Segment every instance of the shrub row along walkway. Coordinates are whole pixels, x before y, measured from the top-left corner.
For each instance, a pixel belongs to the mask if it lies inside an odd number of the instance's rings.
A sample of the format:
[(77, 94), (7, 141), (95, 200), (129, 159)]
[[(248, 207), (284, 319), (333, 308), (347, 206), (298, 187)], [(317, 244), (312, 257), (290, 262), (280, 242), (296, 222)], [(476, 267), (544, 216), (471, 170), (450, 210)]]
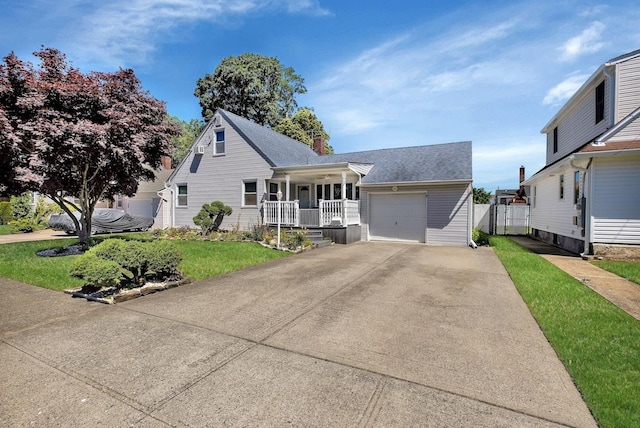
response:
[(492, 249), (365, 242), (327, 247), (110, 306), (71, 299), (66, 295), (0, 278), (0, 360), (4, 363), (0, 375), (0, 426), (314, 426), (387, 427), (402, 426), (547, 427), (593, 427), (597, 426), (566, 371), (539, 328)]
[(574, 254), (563, 250), (546, 243), (522, 236), (510, 236), (512, 240), (533, 252), (538, 254), (556, 266), (581, 282), (635, 318), (640, 320), (640, 286), (594, 265)]

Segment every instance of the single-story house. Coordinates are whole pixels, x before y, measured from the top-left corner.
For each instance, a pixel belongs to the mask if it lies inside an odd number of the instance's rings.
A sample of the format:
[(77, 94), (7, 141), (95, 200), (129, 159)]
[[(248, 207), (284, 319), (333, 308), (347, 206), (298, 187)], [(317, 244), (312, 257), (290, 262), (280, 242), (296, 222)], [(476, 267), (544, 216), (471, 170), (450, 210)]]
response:
[(546, 166), (523, 183), (530, 186), (531, 222), (533, 236), (574, 252), (587, 255), (634, 251), (640, 255), (640, 201), (631, 191), (640, 181), (640, 49), (609, 60), (599, 67), (546, 125), (541, 132), (546, 134)]
[(314, 144), (315, 151), (306, 145), (222, 109), (218, 110), (194, 142), (189, 153), (171, 174), (162, 193), (163, 199), (170, 202), (169, 226), (194, 226), (193, 219), (204, 203), (219, 200), (233, 208), (233, 214), (225, 218), (221, 227), (247, 229), (259, 224), (276, 225), (278, 221), (278, 204), (280, 204), (280, 224), (287, 227), (317, 228), (340, 244), (361, 240), (382, 240), (420, 242), (432, 244), (469, 245), (471, 237), (472, 209), (472, 156), (471, 141), (413, 147), (392, 148), (324, 156), (324, 142), (317, 139)]

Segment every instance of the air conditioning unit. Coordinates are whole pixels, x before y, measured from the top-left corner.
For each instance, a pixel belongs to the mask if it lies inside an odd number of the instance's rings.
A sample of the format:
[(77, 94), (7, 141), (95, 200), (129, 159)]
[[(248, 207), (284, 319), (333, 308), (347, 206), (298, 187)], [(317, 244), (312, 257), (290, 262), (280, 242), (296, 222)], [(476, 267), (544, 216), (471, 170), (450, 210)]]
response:
[(205, 152), (205, 146), (197, 146), (196, 149), (196, 154), (201, 155), (203, 155)]

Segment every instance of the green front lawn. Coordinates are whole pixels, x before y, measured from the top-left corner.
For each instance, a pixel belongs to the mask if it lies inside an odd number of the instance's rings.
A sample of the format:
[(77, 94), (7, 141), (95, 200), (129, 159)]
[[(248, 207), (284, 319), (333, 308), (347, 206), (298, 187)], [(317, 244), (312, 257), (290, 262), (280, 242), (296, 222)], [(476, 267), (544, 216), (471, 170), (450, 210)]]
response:
[[(36, 255), (37, 251), (65, 246), (77, 241), (73, 238), (67, 239), (17, 243), (0, 245), (0, 276), (50, 289), (57, 290), (81, 286), (82, 282), (78, 279), (73, 278), (68, 274), (70, 263), (78, 256), (50, 257), (40, 257)], [(262, 247), (258, 244), (249, 242), (182, 241), (174, 241), (183, 253), (183, 261), (180, 266), (184, 275), (195, 280), (204, 279), (287, 256), (292, 254)], [(143, 238), (148, 235), (139, 235), (138, 238)]]
[(613, 273), (623, 278), (625, 278), (637, 284), (640, 284), (640, 262), (636, 261), (593, 261), (592, 263), (597, 266), (608, 271)]
[(491, 244), (545, 335), (576, 384), (593, 415), (602, 427), (638, 427), (640, 423), (640, 322), (612, 304), (574, 278), (542, 258), (505, 237), (491, 236)]
[(0, 235), (6, 235), (11, 234), (11, 227), (8, 225), (0, 225)]

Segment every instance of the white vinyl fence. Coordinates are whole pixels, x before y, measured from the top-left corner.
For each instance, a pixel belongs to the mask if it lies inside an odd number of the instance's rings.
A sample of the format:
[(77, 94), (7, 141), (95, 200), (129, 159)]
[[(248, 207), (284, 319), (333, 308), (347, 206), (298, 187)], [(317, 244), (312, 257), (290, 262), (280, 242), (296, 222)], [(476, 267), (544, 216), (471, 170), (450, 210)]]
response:
[(530, 230), (530, 206), (523, 204), (504, 205), (504, 204), (491, 205), (487, 204), (475, 204), (474, 208), (473, 227), (494, 235), (527, 235)]

